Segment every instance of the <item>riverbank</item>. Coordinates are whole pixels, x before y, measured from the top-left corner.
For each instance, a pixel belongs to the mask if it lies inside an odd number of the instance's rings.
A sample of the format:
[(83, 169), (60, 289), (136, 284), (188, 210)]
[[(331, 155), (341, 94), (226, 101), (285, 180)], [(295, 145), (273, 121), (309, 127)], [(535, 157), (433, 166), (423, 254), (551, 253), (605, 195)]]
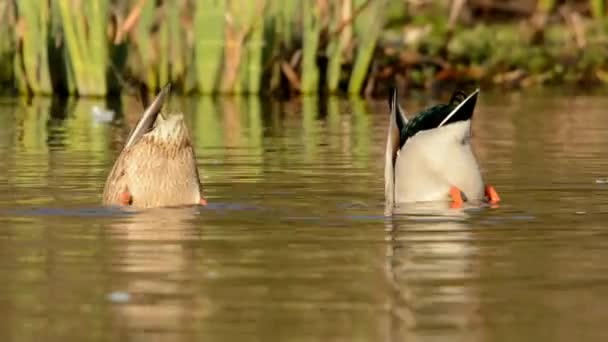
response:
[(328, 93), (385, 96), (387, 86), (396, 84), (405, 89), (432, 90), (470, 85), (511, 88), (544, 85), (608, 85), (608, 24), (605, 18), (606, 8), (597, 5), (598, 1), (576, 1), (567, 6), (546, 0), (532, 5), (526, 1), (459, 1), (403, 1), (371, 0), (311, 1), (307, 7), (303, 1), (280, 2), (259, 0), (244, 3), (221, 0), (180, 1), (180, 6), (143, 0), (121, 1), (54, 1), (10, 1), (0, 4), (0, 82), (4, 91), (28, 94), (77, 94), (83, 96), (104, 96), (110, 93), (131, 91), (143, 84), (152, 92), (169, 81), (178, 93), (268, 94), (286, 97), (301, 94)]

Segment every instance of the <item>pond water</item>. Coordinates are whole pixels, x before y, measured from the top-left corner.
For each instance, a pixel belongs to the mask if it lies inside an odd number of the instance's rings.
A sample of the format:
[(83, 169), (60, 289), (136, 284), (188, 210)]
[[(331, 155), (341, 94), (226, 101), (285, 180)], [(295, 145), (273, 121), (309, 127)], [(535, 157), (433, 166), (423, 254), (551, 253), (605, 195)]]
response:
[[(105, 177), (142, 108), (134, 98), (124, 97), (107, 103), (101, 100), (0, 99), (0, 341), (360, 341), (606, 341), (605, 310), (608, 305), (608, 143), (608, 98), (600, 93), (577, 93), (551, 90), (517, 93), (481, 92), (473, 127), (473, 144), (486, 179), (495, 186), (503, 200), (499, 207), (469, 211), (462, 220), (424, 219), (401, 215), (383, 217), (383, 157), (388, 114), (386, 102), (330, 99), (326, 104), (311, 97), (282, 104), (255, 98), (171, 98), (170, 109), (183, 111), (192, 131), (208, 207), (152, 210), (135, 214), (103, 209), (100, 204)], [(91, 114), (93, 105), (115, 109), (118, 114), (111, 124)], [(401, 101), (409, 113), (435, 100), (420, 97)]]

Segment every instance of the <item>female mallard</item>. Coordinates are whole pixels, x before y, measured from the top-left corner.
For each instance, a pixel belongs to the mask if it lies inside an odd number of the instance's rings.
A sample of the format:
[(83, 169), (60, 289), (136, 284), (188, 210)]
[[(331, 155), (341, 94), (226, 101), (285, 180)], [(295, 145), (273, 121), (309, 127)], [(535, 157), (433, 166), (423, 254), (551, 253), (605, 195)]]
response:
[(385, 157), (385, 196), (387, 204), (433, 201), (451, 199), (456, 206), (461, 206), (464, 200), (475, 201), (485, 199), (493, 203), (499, 202), (499, 198), (493, 187), (484, 185), (478, 165), (470, 144), (471, 119), (475, 108), (479, 88), (467, 97), (465, 93), (456, 90), (448, 104), (439, 104), (425, 110), (409, 121), (399, 104), (397, 89), (393, 89), (389, 98), (390, 120)]
[(200, 183), (196, 160), (190, 136), (182, 115), (174, 115), (164, 118), (160, 111), (169, 91), (170, 85), (166, 85), (160, 92), (144, 113), (131, 133), (126, 144), (117, 159), (107, 179), (103, 196), (104, 205), (129, 205), (134, 207), (141, 208), (206, 204), (201, 192), (202, 188)]

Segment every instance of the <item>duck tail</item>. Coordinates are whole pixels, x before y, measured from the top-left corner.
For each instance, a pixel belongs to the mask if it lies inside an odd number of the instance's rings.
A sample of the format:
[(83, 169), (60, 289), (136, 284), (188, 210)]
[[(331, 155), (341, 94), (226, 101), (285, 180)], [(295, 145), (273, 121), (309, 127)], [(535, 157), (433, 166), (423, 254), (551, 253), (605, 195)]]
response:
[(452, 110), (441, 122), (438, 127), (440, 127), (447, 123), (470, 120), (473, 115), (475, 108), (477, 99), (480, 89), (478, 88), (471, 94), (467, 98), (462, 91), (455, 91), (450, 100), (450, 105), (455, 106)]
[(400, 144), (400, 133), (407, 124), (408, 121), (403, 110), (399, 104), (399, 96), (397, 87), (393, 87), (390, 91), (389, 96), (389, 105), (390, 113), (389, 126), (387, 136), (387, 142), (385, 154), (385, 199), (387, 205), (393, 205), (394, 201), (394, 166)]
[(149, 106), (145, 110), (142, 116), (131, 133), (125, 145), (125, 149), (135, 144), (141, 137), (152, 129), (155, 122), (157, 118), (170, 91), (171, 84), (169, 83), (163, 87)]

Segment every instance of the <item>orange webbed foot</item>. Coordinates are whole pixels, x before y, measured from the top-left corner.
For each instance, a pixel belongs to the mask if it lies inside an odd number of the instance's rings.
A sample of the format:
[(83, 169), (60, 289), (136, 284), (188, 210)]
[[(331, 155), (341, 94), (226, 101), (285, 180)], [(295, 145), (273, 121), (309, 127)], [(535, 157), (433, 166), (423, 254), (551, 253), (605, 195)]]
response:
[(500, 202), (500, 198), (497, 193), (497, 192), (494, 187), (490, 185), (486, 185), (485, 190), (485, 195), (489, 203), (494, 204)]
[(119, 197), (119, 200), (122, 205), (127, 206), (132, 204), (132, 196), (128, 190), (126, 190), (122, 192)]
[(199, 202), (199, 205), (203, 206), (207, 206), (207, 202), (202, 196)]
[(452, 200), (450, 207), (453, 208), (460, 208), (463, 206), (464, 200), (465, 200), (462, 192), (459, 188), (455, 186), (451, 186), (450, 189), (449, 193), (450, 197)]

